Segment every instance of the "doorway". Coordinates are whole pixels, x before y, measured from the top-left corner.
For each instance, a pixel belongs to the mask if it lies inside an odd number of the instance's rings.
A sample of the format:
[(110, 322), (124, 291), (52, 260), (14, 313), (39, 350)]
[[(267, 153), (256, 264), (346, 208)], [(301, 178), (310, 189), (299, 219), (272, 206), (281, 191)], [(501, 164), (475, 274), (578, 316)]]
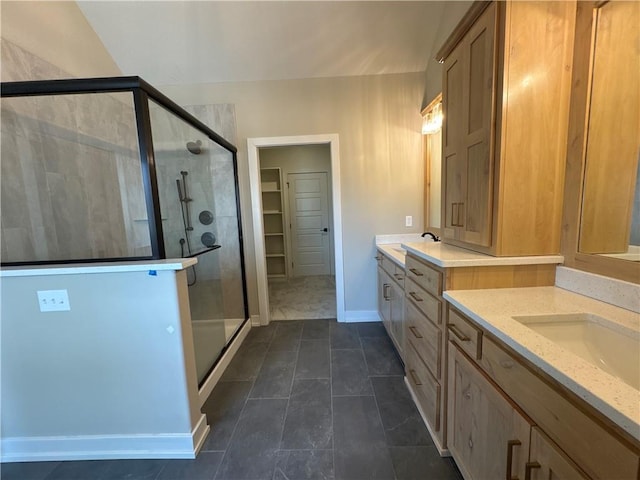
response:
[(337, 135), (319, 135), (315, 136), (248, 139), (249, 171), (254, 222), (254, 239), (261, 326), (272, 320), (323, 318), (336, 318), (342, 322), (344, 317), (344, 284), (343, 280), (338, 143)]

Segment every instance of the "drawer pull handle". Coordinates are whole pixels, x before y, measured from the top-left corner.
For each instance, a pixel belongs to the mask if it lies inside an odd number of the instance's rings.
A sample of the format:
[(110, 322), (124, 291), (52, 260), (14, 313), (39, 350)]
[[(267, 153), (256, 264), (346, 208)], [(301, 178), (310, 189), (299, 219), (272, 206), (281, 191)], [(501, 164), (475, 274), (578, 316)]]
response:
[(378, 261), (382, 260), (382, 256), (378, 255), (377, 254), (374, 258)]
[(423, 336), (419, 334), (416, 328), (417, 327), (411, 326), (410, 325), (409, 329), (413, 334), (416, 338), (423, 338)]
[(513, 454), (513, 450), (515, 446), (520, 446), (521, 442), (518, 440), (509, 440), (507, 444), (508, 449), (507, 454), (507, 463), (506, 476), (506, 480), (517, 480), (517, 477), (512, 477), (511, 472), (512, 472)]
[(531, 473), (533, 469), (541, 468), (541, 466), (538, 462), (534, 461), (535, 462), (527, 462), (525, 465), (525, 480), (531, 480)]
[(461, 342), (465, 342), (470, 341), (470, 338), (463, 333), (455, 324), (450, 324), (447, 327)]
[(385, 301), (390, 301), (389, 291), (390, 285), (388, 284), (383, 284), (383, 297)]
[(415, 275), (419, 277), (423, 276), (423, 273), (422, 273), (418, 270), (414, 268), (410, 268), (409, 270)]
[(422, 384), (419, 379), (415, 371), (416, 370), (410, 369), (409, 372), (412, 378), (413, 382), (416, 386), (421, 386)]
[(399, 280), (403, 280), (403, 275), (399, 274), (394, 274), (394, 276), (397, 280), (401, 281)]
[(415, 292), (409, 292), (409, 295), (417, 302), (422, 302), (423, 300), (422, 298), (418, 296)]

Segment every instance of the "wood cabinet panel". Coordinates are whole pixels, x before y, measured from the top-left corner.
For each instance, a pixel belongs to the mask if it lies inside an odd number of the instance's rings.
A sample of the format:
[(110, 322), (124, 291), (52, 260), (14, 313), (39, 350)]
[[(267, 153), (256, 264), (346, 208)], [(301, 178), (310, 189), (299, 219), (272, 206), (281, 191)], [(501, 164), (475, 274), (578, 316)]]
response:
[(525, 476), (526, 479), (533, 480), (589, 480), (587, 476), (562, 452), (558, 449), (548, 437), (537, 427), (533, 427), (531, 432), (530, 461), (525, 468), (529, 470), (529, 476)]
[(406, 278), (411, 280), (414, 282), (427, 292), (437, 297), (441, 295), (442, 289), (442, 273), (419, 260), (409, 255), (408, 254), (405, 261), (406, 269)]
[(524, 478), (529, 449), (530, 432), (531, 422), (498, 391), (478, 368), (474, 366), (458, 348), (450, 344), (449, 353), (449, 379), (448, 446), (457, 464), (467, 480), (479, 480), (513, 478)]
[(401, 358), (404, 358), (405, 341), (404, 334), (404, 302), (404, 289), (397, 283), (392, 281), (390, 291), (390, 311), (389, 334)]
[(405, 290), (409, 303), (412, 304), (428, 318), (432, 322), (437, 325), (442, 324), (441, 305), (441, 301), (431, 295), (422, 289), (411, 279), (407, 279), (405, 283)]
[(560, 230), (567, 142), (576, 2), (506, 2), (504, 6), (505, 26), (504, 61), (502, 77), (503, 86), (501, 112), (502, 127), (499, 138), (497, 208), (495, 213), (496, 251), (501, 255), (557, 254), (560, 249)]
[(397, 351), (401, 358), (404, 358), (404, 346), (405, 342), (404, 321), (404, 270), (387, 256), (379, 251), (376, 257), (378, 264), (378, 296), (377, 301), (378, 311), (385, 328), (395, 346)]
[(445, 185), (443, 212), (446, 227), (443, 233), (445, 237), (488, 246), (491, 238), (492, 186), (492, 160), (490, 140), (491, 136), (494, 65), (494, 46), (495, 5), (490, 5), (479, 18), (458, 46), (445, 61), (443, 103), (446, 112), (445, 125), (448, 142), (444, 148), (443, 185)]
[(439, 382), (433, 377), (426, 366), (419, 357), (412, 344), (408, 342), (406, 352), (406, 361), (405, 366), (407, 377), (419, 403), (420, 408), (433, 432), (440, 432), (441, 429), (440, 418), (441, 387)]
[(391, 280), (388, 274), (380, 267), (378, 267), (378, 279), (377, 283), (378, 287), (377, 292), (377, 297), (378, 311), (381, 317), (381, 319), (386, 328), (389, 328), (391, 317), (391, 305), (390, 298)]
[(457, 313), (455, 310), (449, 309), (448, 313), (447, 326), (449, 333), (449, 338), (451, 339), (472, 358), (476, 360), (480, 359), (482, 355), (482, 330), (477, 328), (465, 318)]
[(435, 378), (439, 380), (441, 377), (441, 352), (442, 334), (439, 328), (438, 328), (419, 311), (415, 307), (411, 302), (407, 302), (405, 309), (405, 317), (408, 341), (412, 343), (418, 355), (429, 369)]
[(615, 437), (578, 407), (527, 368), (517, 359), (489, 339), (483, 337), (482, 359), (478, 362), (493, 380), (498, 385), (520, 406), (551, 439), (563, 448), (567, 455), (580, 465), (585, 472), (593, 479), (636, 479), (640, 468), (638, 454)]

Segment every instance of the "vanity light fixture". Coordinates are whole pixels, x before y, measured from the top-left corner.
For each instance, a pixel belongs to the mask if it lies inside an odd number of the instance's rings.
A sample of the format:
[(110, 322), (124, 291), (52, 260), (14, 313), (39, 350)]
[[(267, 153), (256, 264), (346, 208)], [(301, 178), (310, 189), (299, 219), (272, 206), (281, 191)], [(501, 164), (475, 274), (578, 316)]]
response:
[(435, 134), (441, 129), (443, 120), (442, 105), (442, 101), (438, 102), (430, 108), (427, 108), (423, 113), (422, 134), (425, 135)]

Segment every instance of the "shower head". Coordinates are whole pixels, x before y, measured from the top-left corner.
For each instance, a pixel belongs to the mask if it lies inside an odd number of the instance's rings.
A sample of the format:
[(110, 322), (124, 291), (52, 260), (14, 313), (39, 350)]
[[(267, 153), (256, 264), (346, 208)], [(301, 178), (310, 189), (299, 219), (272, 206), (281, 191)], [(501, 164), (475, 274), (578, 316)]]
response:
[(187, 142), (186, 145), (187, 150), (191, 153), (195, 155), (199, 155), (202, 151), (202, 141), (200, 140), (196, 140), (195, 142), (191, 141)]

